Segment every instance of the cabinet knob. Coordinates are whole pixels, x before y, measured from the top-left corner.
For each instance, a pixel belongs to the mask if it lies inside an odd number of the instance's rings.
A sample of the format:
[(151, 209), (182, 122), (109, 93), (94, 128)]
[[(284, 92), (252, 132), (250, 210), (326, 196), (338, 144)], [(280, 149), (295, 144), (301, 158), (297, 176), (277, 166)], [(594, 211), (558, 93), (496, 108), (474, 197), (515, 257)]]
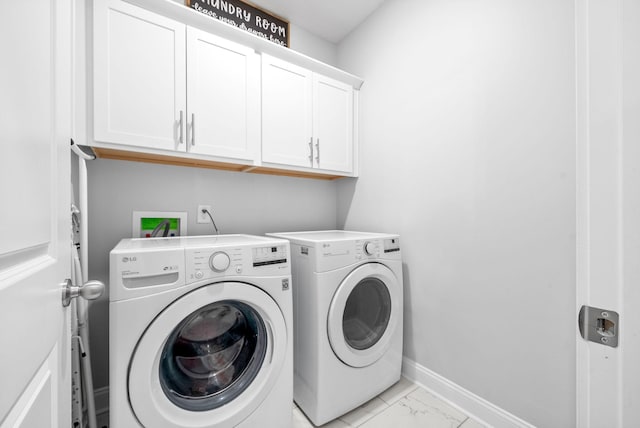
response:
[(192, 113), (191, 128), (191, 142), (192, 146), (195, 146), (195, 115), (196, 114)]
[(184, 113), (181, 109), (179, 115), (179, 143), (182, 144), (184, 143)]

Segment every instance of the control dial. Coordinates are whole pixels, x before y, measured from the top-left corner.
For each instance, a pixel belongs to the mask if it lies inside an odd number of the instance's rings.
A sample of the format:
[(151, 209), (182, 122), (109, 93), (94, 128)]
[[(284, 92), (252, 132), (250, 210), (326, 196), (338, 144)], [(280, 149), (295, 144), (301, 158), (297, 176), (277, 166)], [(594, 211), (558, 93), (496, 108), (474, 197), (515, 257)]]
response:
[(373, 254), (375, 250), (375, 246), (373, 242), (365, 242), (365, 243), (363, 246), (364, 251), (366, 255), (373, 255)]
[(222, 252), (217, 252), (212, 254), (209, 260), (209, 264), (212, 270), (216, 272), (224, 272), (229, 267), (230, 263), (230, 257), (226, 253)]

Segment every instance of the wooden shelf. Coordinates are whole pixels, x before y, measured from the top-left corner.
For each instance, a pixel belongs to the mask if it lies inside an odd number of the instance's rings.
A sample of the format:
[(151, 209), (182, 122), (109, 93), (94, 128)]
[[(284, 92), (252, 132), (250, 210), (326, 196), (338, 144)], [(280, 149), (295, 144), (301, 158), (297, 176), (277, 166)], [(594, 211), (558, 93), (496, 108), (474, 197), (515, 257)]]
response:
[(256, 167), (247, 170), (246, 172), (261, 174), (287, 176), (292, 177), (307, 178), (327, 180), (333, 180), (343, 178), (346, 176), (335, 175), (331, 175), (301, 171), (289, 170), (266, 167)]
[(121, 150), (95, 147), (91, 147), (98, 158), (103, 159), (121, 160), (150, 163), (169, 165), (195, 167), (229, 171), (271, 175), (327, 180), (333, 180), (345, 177), (344, 176), (283, 169), (260, 166), (254, 166), (182, 157)]

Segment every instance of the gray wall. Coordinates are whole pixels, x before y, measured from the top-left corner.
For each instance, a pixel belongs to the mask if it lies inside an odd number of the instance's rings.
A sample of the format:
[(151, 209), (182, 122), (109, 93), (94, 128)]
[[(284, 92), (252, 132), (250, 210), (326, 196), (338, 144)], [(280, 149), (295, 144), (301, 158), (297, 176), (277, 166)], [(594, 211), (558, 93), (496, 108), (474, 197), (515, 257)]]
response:
[(337, 62), (337, 50), (335, 45), (322, 39), (294, 24), (295, 23), (290, 23), (290, 48), (296, 51), (311, 57), (315, 59), (330, 65), (336, 66)]
[(574, 1), (568, 0), (389, 0), (338, 47), (339, 66), (365, 79), (360, 98), (360, 179), (338, 182), (338, 226), (346, 228), (400, 233), (405, 264), (405, 356), (538, 427), (569, 427), (575, 425), (575, 125)]

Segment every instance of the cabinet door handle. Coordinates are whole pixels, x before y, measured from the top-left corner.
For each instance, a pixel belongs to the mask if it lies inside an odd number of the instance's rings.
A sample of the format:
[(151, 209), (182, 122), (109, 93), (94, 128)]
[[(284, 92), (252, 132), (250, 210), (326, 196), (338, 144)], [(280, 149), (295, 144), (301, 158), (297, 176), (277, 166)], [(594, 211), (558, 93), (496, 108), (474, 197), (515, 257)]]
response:
[(310, 137), (309, 146), (309, 152), (310, 150), (309, 158), (308, 156), (311, 166), (313, 166), (313, 137)]
[(184, 112), (181, 110), (180, 109), (179, 124), (180, 131), (179, 136), (179, 143), (182, 144), (184, 143)]
[(316, 161), (319, 166), (320, 160), (320, 140), (321, 139), (317, 138), (316, 147)]
[(196, 114), (192, 113), (191, 130), (191, 138), (192, 146), (195, 146), (195, 115)]

